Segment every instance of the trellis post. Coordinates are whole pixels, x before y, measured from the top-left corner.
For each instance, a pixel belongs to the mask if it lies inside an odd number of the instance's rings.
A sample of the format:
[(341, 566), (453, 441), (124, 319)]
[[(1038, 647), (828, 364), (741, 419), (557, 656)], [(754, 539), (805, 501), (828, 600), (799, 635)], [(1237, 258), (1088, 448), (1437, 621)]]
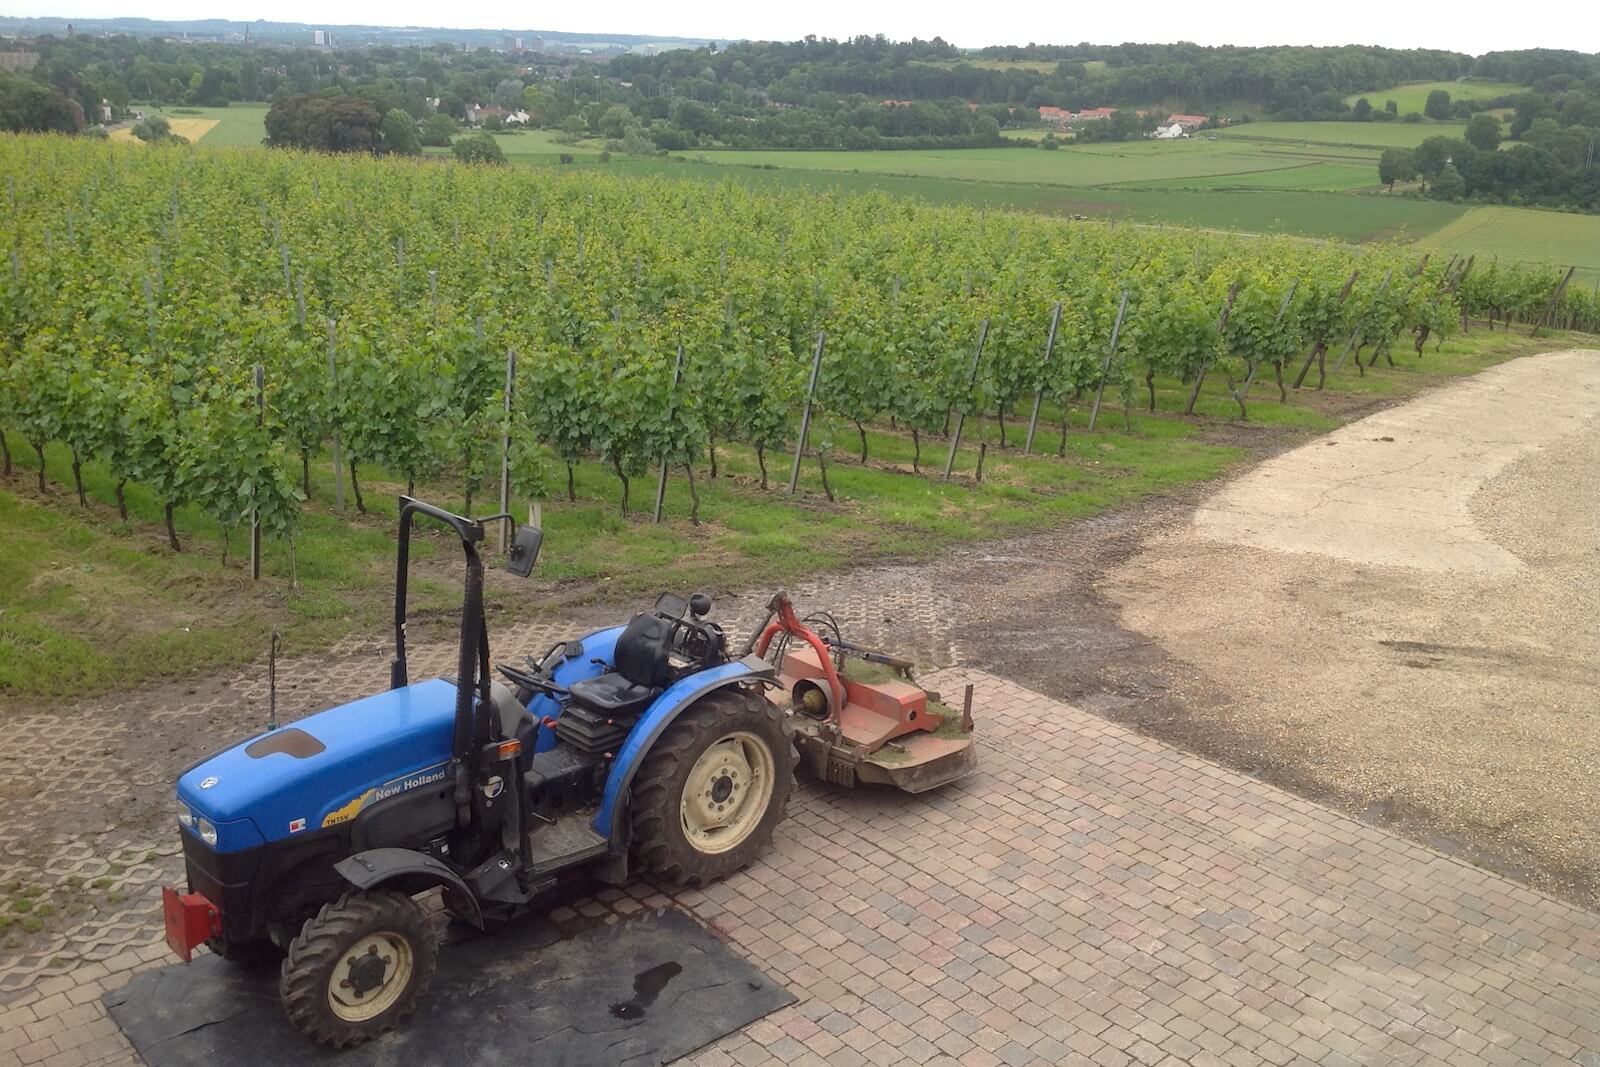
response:
[(1127, 290), (1122, 290), (1120, 298), (1118, 311), (1114, 324), (1107, 355), (1102, 368), (1087, 428), (1092, 432), (1095, 428), (1102, 401), (1105, 384), (1115, 356), (1120, 335), (1120, 328), (1124, 318), (1128, 297)]
[[(1364, 322), (1358, 321), (1349, 338), (1332, 372), (1337, 374), (1355, 343), (1357, 338), (1362, 333)], [(1391, 267), (1378, 288), (1374, 292), (1374, 301), (1380, 295), (1387, 290), (1393, 275), (1393, 268)]]
[[(499, 487), (499, 510), (501, 514), (509, 514), (510, 472), (510, 432), (516, 362), (516, 349), (508, 347), (503, 402), (503, 414)], [(502, 554), (507, 551), (513, 520), (505, 519), (499, 522), (498, 548)]]
[[(949, 480), (961, 438), (965, 415), (964, 411), (958, 411), (955, 429), (951, 441), (942, 477), (943, 482)], [(979, 336), (969, 374), (967, 386), (969, 393), (976, 379), (978, 368), (988, 333), (990, 320), (986, 317), (981, 323)]]
[(791, 496), (796, 492), (801, 464), (810, 424), (814, 399), (825, 342), (825, 331), (818, 331), (817, 339), (801, 422), (787, 491)]
[[(1203, 361), (1198, 368), (1195, 379), (1184, 413), (1186, 416), (1193, 413), (1209, 368), (1209, 361)], [(1230, 287), (1225, 303), (1220, 315), (1217, 330), (1219, 338), (1224, 335), (1232, 307), (1237, 297), (1240, 286), (1236, 283)]]
[[(1057, 301), (1054, 306), (1041, 368), (1041, 375), (1048, 366), (1062, 313), (1063, 305), (1062, 301)], [(1036, 390), (1023, 451), (1025, 456), (1030, 454), (1035, 435), (1044, 390), (1042, 385)]]
[[(664, 501), (668, 476), (670, 457), (664, 452), (662, 456), (655, 502), (653, 521), (657, 524), (663, 521)], [(670, 422), (683, 367), (684, 353), (683, 344), (678, 343), (671, 391), (669, 395), (667, 415)]]
[[(253, 505), (251, 511), (250, 573), (252, 580), (259, 580), (261, 576), (261, 534), (258, 508)], [(256, 393), (257, 415), (257, 428), (264, 426), (264, 366), (258, 362), (253, 369), (253, 377)]]
[(336, 363), (336, 320), (330, 317), (327, 321), (327, 335), (328, 367), (330, 378), (330, 403), (332, 407), (332, 444), (336, 510), (342, 513), (345, 509), (344, 472), (340, 435), (337, 416), (338, 386)]

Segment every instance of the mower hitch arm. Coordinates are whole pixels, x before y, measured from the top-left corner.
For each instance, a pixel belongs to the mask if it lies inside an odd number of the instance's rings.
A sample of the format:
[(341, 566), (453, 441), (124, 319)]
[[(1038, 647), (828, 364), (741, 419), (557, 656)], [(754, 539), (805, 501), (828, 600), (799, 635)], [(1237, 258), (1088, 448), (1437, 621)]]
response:
[(769, 621), (760, 629), (754, 652), (764, 659), (774, 636), (780, 633), (787, 633), (807, 642), (815, 651), (835, 699), (829, 717), (830, 722), (837, 724), (839, 714), (848, 700), (847, 692), (834, 664), (832, 655), (823, 639), (801, 622), (786, 594), (779, 592), (769, 604)]

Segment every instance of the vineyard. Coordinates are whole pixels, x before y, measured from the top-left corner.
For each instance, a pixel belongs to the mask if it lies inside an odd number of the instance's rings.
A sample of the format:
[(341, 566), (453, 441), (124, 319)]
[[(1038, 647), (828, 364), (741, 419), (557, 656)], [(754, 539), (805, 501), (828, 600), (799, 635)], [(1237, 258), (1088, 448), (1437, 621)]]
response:
[[(0, 264), (0, 427), (36, 452), (42, 489), (47, 445), (66, 446), (82, 499), (81, 464), (101, 463), (117, 486), (142, 485), (164, 503), (174, 549), (173, 508), (198, 507), (227, 529), (258, 523), (267, 538), (292, 547), (315, 462), (331, 450), (359, 508), (363, 469), (379, 466), (410, 481), (455, 480), (468, 500), (497, 498), (504, 475), (512, 501), (570, 496), (575, 464), (600, 463), (615, 476), (619, 508), (641, 510), (640, 480), (664, 466), (690, 482), (732, 441), (754, 450), (763, 490), (782, 491), (805, 422), (805, 461), (828, 494), (827, 463), (836, 448), (868, 458), (868, 426), (888, 426), (911, 437), (915, 472), (946, 477), (964, 420), (990, 420), (1002, 447), (1062, 450), (1072, 410), (1106, 421), (1157, 403), (1156, 378), (1185, 382), (1191, 408), (1203, 380), (1224, 381), (1243, 419), (1253, 390), (1315, 389), (1329, 374), (1370, 374), (1461, 329), (1466, 316), (1600, 330), (1600, 302), (1550, 273), (1411, 251), (1052, 221), (866, 196), (755, 192), (740, 186), (249, 151), (137, 149), (47, 137), (0, 140), (6, 265)], [(5, 449), (7, 473), (32, 459)]]

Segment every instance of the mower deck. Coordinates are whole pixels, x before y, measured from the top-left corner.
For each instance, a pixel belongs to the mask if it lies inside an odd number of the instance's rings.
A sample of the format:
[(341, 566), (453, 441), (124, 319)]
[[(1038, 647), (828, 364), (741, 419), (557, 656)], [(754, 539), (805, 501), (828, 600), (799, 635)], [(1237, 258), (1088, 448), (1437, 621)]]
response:
[[(863, 680), (844, 675), (845, 704), (835, 709), (825, 681), (826, 671), (819, 654), (809, 646), (788, 649), (779, 667), (780, 688), (769, 690), (768, 699), (794, 710), (791, 717), (803, 765), (819, 778), (840, 785), (879, 784), (918, 794), (958, 780), (976, 770), (976, 750), (969, 724), (963, 723), (961, 714), (938, 705), (937, 696), (898, 678)], [(837, 718), (816, 713), (824, 701)]]

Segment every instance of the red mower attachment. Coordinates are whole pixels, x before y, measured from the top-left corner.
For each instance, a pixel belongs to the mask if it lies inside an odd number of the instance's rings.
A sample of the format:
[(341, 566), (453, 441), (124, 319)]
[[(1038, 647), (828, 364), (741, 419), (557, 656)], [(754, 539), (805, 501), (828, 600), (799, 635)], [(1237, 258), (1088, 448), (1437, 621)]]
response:
[(166, 940), (170, 948), (186, 962), (191, 960), (194, 949), (212, 937), (221, 934), (221, 913), (205, 895), (197, 893), (180, 893), (172, 887), (164, 886), (161, 891)]
[[(917, 794), (966, 776), (977, 767), (970, 713), (970, 686), (965, 711), (960, 714), (938, 703), (938, 697), (915, 683), (910, 662), (845, 641), (830, 614), (801, 621), (786, 594), (779, 592), (768, 604), (768, 620), (752, 637), (753, 650), (778, 668), (780, 688), (769, 691), (769, 698), (789, 710), (803, 764), (819, 778), (845, 786), (867, 783), (885, 784)], [(822, 633), (806, 624), (814, 621)]]

